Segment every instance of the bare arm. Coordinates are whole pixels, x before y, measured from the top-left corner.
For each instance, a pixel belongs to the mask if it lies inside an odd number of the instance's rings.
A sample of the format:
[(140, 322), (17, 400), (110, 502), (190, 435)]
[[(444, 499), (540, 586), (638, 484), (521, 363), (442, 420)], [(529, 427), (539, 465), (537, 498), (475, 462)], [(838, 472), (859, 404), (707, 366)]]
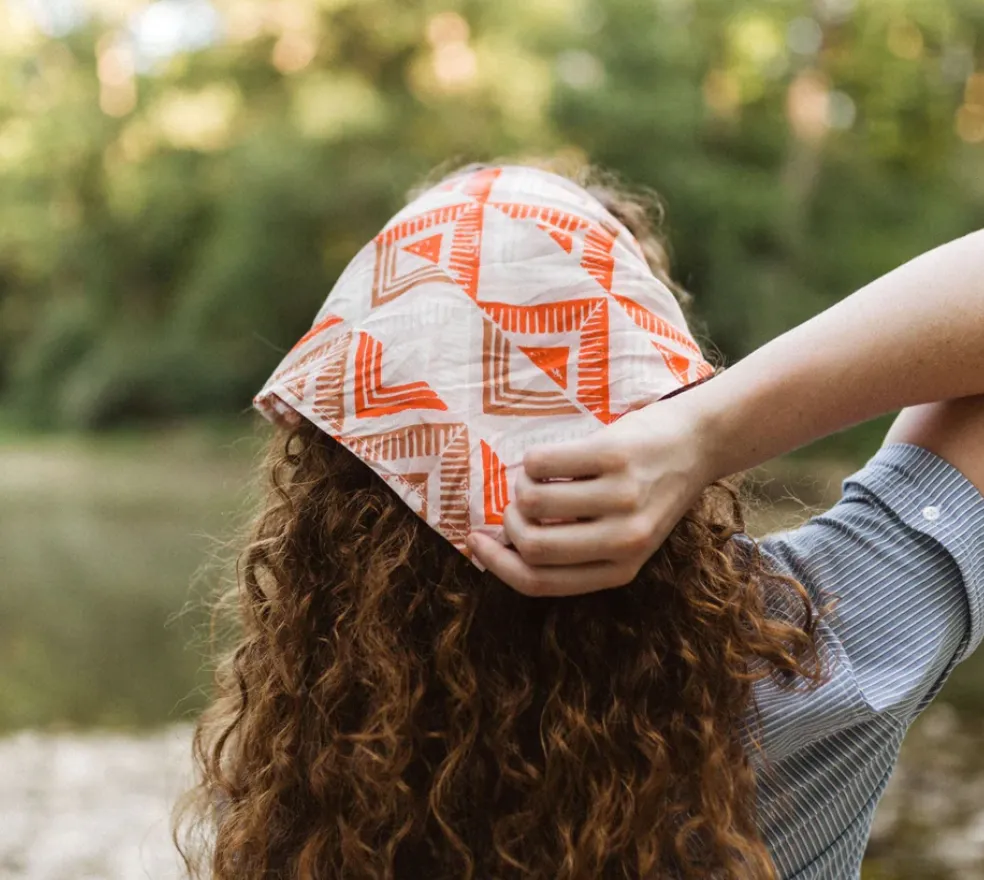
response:
[[(891, 272), (806, 323), (777, 338), (717, 378), (683, 396), (701, 420), (712, 476), (722, 476), (752, 467), (813, 440), (862, 421), (906, 407), (984, 393), (984, 234), (983, 230), (936, 249)], [(950, 428), (964, 430), (982, 404), (966, 403), (958, 407), (937, 407), (906, 415), (891, 437), (913, 443), (933, 430), (929, 423), (945, 418)], [(945, 448), (953, 454), (956, 443), (951, 439)]]
[(984, 395), (948, 401), (933, 403), (906, 409), (898, 417), (886, 438), (886, 443), (910, 443), (927, 449), (947, 461), (963, 473), (984, 494)]
[[(984, 234), (983, 230), (933, 250), (877, 280), (810, 321), (777, 338), (714, 379), (686, 393), (630, 414), (585, 440), (531, 450), (526, 457), (515, 500), (506, 510), (506, 531), (518, 554), (477, 535), (472, 548), (480, 561), (513, 587), (533, 595), (585, 592), (628, 583), (706, 486), (715, 479), (755, 466), (816, 439), (879, 415), (908, 407), (887, 439), (921, 445), (944, 457), (984, 489)], [(542, 526), (542, 520), (565, 520), (563, 524)], [(576, 476), (577, 481), (542, 482)]]

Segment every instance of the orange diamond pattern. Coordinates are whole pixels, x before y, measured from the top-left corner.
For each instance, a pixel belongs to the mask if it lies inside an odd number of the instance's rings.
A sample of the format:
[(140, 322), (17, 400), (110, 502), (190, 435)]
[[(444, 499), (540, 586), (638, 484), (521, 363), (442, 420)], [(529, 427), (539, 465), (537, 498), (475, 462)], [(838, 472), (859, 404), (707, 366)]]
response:
[(713, 371), (701, 354), (671, 293), (649, 271), (637, 242), (596, 200), (569, 181), (535, 169), (505, 166), (459, 174), (432, 189), (398, 214), (351, 263), (339, 280), (314, 326), (298, 341), (256, 398), (256, 406), (271, 419), (293, 423), (301, 416), (315, 423), (377, 471), (410, 507), (465, 554), (466, 535), (475, 528), (501, 539), (504, 514), (523, 451), (536, 443), (587, 435), (625, 412), (707, 377)]

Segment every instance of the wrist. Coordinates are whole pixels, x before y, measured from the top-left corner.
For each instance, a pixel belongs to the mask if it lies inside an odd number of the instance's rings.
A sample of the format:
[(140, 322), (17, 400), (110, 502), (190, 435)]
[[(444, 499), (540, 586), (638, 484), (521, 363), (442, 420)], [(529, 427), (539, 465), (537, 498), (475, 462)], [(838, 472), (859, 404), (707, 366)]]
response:
[(757, 452), (754, 433), (741, 423), (747, 413), (749, 402), (742, 399), (723, 373), (667, 402), (678, 405), (679, 416), (687, 427), (688, 438), (694, 449), (698, 469), (705, 485), (761, 463), (754, 460)]

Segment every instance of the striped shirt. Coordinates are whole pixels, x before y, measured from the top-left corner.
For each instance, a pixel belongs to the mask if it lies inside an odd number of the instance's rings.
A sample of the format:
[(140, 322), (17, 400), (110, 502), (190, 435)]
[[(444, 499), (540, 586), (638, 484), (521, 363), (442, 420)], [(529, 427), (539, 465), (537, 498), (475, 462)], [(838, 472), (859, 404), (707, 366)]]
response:
[(760, 739), (768, 767), (759, 758), (760, 825), (782, 880), (848, 880), (858, 878), (875, 808), (887, 784), (908, 727), (939, 691), (953, 668), (979, 645), (984, 625), (984, 499), (974, 485), (944, 460), (917, 446), (899, 444), (884, 447), (865, 468), (845, 481), (842, 501), (796, 530), (771, 536), (759, 544), (774, 568), (799, 580), (817, 604), (832, 596), (839, 597), (835, 610), (819, 627), (820, 646), (830, 666), (830, 681), (812, 692), (790, 692), (765, 681), (758, 686), (757, 698), (761, 715)]

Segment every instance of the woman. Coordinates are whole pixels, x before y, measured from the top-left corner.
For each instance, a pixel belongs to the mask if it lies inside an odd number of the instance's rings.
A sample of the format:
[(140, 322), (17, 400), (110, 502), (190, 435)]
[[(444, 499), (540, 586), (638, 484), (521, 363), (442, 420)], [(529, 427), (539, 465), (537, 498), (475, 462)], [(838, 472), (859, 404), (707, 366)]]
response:
[[(897, 402), (886, 365), (907, 322), (865, 292), (748, 361), (714, 379), (671, 294), (663, 250), (638, 205), (601, 186), (583, 188), (541, 170), (492, 166), (455, 175), (405, 208), (348, 267), (312, 327), (259, 395), (259, 407), (282, 426), (269, 455), (272, 493), (243, 557), (238, 598), (241, 638), (218, 678), (219, 697), (199, 725), (200, 804), (218, 803), (216, 837), (204, 869), (216, 878), (589, 878), (606, 877), (835, 878), (857, 876), (870, 818), (907, 725), (979, 637), (975, 605), (984, 577), (984, 501), (966, 477), (929, 451), (894, 445), (851, 483), (844, 501), (825, 518), (757, 547), (743, 535), (741, 508), (725, 475)], [(966, 292), (934, 326), (961, 375), (939, 397), (983, 392), (981, 305)], [(956, 433), (979, 445), (984, 431), (969, 402), (947, 417), (945, 454), (974, 475)], [(872, 328), (827, 364), (809, 345), (840, 346), (840, 322)], [(911, 395), (924, 398), (939, 388), (943, 371), (928, 351)], [(934, 439), (929, 417), (900, 427), (903, 442)], [(830, 394), (820, 364), (834, 382), (863, 373), (865, 388)], [(957, 244), (970, 290), (975, 248)], [(830, 594), (841, 596), (836, 613), (825, 613)]]

